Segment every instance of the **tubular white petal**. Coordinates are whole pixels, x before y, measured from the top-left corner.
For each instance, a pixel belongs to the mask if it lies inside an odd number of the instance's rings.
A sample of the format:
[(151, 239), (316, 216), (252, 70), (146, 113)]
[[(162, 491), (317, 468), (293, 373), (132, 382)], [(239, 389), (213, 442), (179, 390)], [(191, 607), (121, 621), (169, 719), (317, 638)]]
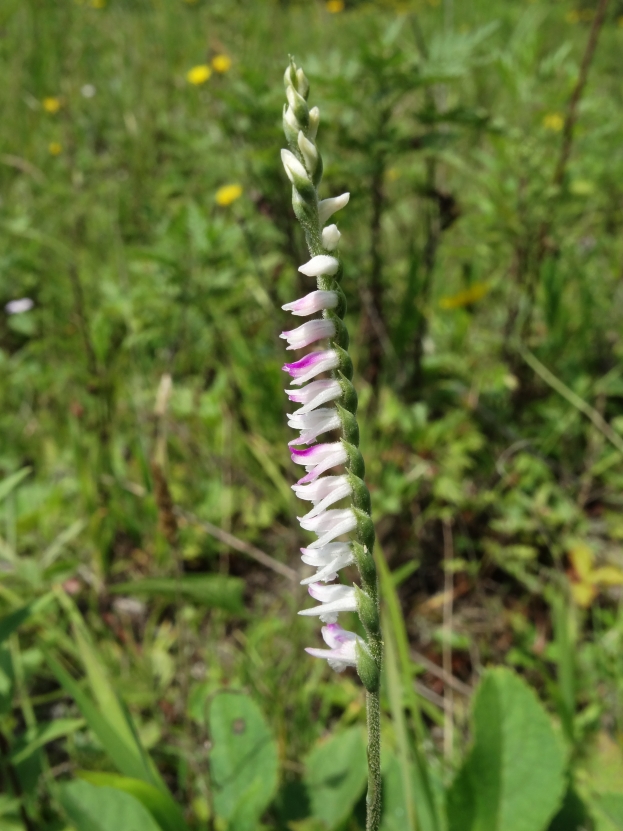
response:
[(332, 379), (313, 382), (299, 391), (295, 390), (285, 390), (290, 400), (304, 404), (293, 415), (299, 416), (311, 412), (322, 404), (340, 397), (342, 390), (338, 381)]
[(316, 549), (306, 548), (301, 548), (301, 559), (305, 564), (316, 567), (323, 567), (336, 558), (353, 558), (351, 561), (355, 562), (350, 543), (342, 542), (337, 543), (330, 543), (321, 548)]
[(307, 519), (300, 520), (301, 527), (321, 535), (318, 539), (310, 544), (308, 548), (318, 548), (322, 547), (337, 537), (350, 532), (356, 528), (357, 522), (354, 512), (350, 509), (335, 509), (329, 510), (317, 516)]
[(304, 179), (306, 182), (310, 182), (308, 173), (303, 166), (292, 152), (286, 149), (281, 149), (281, 157), (284, 168), (287, 175), (292, 184), (296, 185), (296, 180)]
[(339, 266), (339, 261), (335, 257), (328, 255), (316, 255), (306, 263), (300, 266), (298, 270), (305, 275), (311, 277), (317, 277), (323, 275), (331, 276), (337, 273)]
[(301, 616), (319, 616), (321, 620), (331, 622), (336, 621), (338, 612), (351, 611), (356, 611), (357, 607), (356, 597), (354, 588), (336, 584), (326, 585), (315, 583), (309, 586), (308, 590), (311, 596), (320, 601), (322, 605), (299, 611)]
[(322, 232), (322, 244), (325, 249), (329, 251), (333, 251), (337, 248), (341, 235), (336, 225), (332, 223), (332, 225), (325, 227)]
[(332, 468), (345, 463), (347, 459), (345, 452), (344, 455), (337, 455), (330, 457), (316, 465), (307, 467), (307, 474), (299, 480), (299, 484), (303, 484), (314, 481), (316, 479), (323, 473)]
[(345, 521), (355, 520), (355, 516), (351, 508), (345, 509), (334, 509), (326, 511), (320, 515), (312, 518), (300, 520), (301, 527), (312, 532), (319, 533), (330, 531), (339, 526)]
[[(354, 562), (354, 556), (350, 548), (347, 544), (347, 550), (345, 554), (339, 554), (317, 569), (316, 574), (308, 578), (301, 580), (301, 585), (307, 585), (313, 582), (321, 581), (326, 582), (336, 579), (338, 571)], [(326, 549), (331, 546), (325, 546)]]
[(320, 201), (318, 206), (320, 227), (321, 225), (322, 227), (329, 217), (342, 208), (345, 207), (348, 202), (350, 197), (350, 193), (345, 193), (337, 197), (330, 198)]
[(302, 518), (301, 523), (312, 519), (325, 510), (331, 505), (340, 500), (348, 496), (352, 491), (351, 483), (346, 480), (346, 481), (329, 494), (316, 505)]
[(323, 499), (343, 484), (349, 480), (344, 474), (340, 476), (328, 476), (320, 478), (314, 482), (306, 485), (293, 485), (292, 488), (298, 498), (316, 503)]
[(329, 431), (339, 429), (341, 425), (341, 419), (337, 411), (331, 408), (320, 409), (304, 415), (295, 415), (289, 416), (288, 426), (301, 431), (300, 437), (289, 442), (289, 446), (297, 444), (311, 444), (316, 441), (317, 437), (322, 434)]
[(293, 350), (303, 348), (319, 340), (334, 337), (336, 330), (333, 320), (320, 318), (308, 321), (293, 330), (281, 332), (280, 338), (288, 340), (288, 345), (287, 350)]
[(317, 352), (310, 353), (292, 364), (285, 364), (282, 369), (288, 372), (293, 378), (292, 383), (295, 385), (301, 385), (315, 377), (317, 374), (337, 368), (339, 364), (339, 359), (338, 355), (333, 349)]
[(284, 305), (281, 308), (286, 311), (290, 311), (294, 316), (307, 316), (322, 310), (330, 309), (336, 307), (338, 303), (338, 296), (336, 292), (332, 291), (323, 291), (319, 290), (310, 293), (304, 297)]

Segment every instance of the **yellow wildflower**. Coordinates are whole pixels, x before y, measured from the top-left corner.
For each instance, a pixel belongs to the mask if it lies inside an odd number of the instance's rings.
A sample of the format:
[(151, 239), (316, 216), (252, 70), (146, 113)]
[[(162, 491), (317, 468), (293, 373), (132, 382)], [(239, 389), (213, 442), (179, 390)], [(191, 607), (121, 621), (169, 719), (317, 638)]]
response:
[(103, 9), (106, 5), (106, 0), (90, 0), (90, 4), (92, 8), (97, 9)]
[(623, 572), (615, 566), (594, 567), (594, 555), (591, 549), (584, 543), (580, 542), (569, 551), (569, 558), (572, 568), (569, 574), (571, 593), (576, 603), (583, 608), (587, 608), (595, 598), (600, 588), (611, 586), (623, 586)]
[(551, 113), (546, 115), (543, 119), (543, 126), (547, 129), (556, 132), (560, 132), (563, 128), (564, 124), (564, 120), (561, 114), (557, 113)]
[(54, 141), (49, 144), (48, 149), (50, 154), (54, 156), (58, 156), (62, 151), (62, 145), (58, 142)]
[(566, 22), (574, 24), (580, 21), (580, 12), (577, 10), (570, 10), (565, 14), (565, 18)]
[(241, 185), (237, 184), (231, 184), (220, 187), (215, 194), (215, 199), (218, 205), (223, 206), (228, 206), (238, 199), (243, 194), (243, 189)]
[(477, 283), (472, 286), (452, 296), (442, 298), (439, 302), (440, 307), (447, 310), (459, 308), (467, 306), (479, 300), (489, 292), (491, 286), (487, 283)]
[(42, 102), (43, 109), (50, 114), (54, 114), (58, 112), (61, 106), (61, 102), (59, 98), (55, 97), (45, 97)]
[(227, 72), (231, 67), (232, 61), (230, 57), (224, 54), (220, 54), (215, 56), (212, 60), (211, 64), (214, 71), (221, 74)]
[(328, 12), (333, 14), (338, 13), (343, 11), (345, 6), (344, 0), (327, 0), (326, 4), (326, 8)]
[(623, 28), (623, 15), (621, 16), (619, 16), (617, 20), (617, 24), (619, 28)]
[(207, 81), (211, 77), (212, 72), (209, 66), (202, 64), (194, 67), (187, 72), (186, 77), (188, 82), (194, 85), (199, 85)]

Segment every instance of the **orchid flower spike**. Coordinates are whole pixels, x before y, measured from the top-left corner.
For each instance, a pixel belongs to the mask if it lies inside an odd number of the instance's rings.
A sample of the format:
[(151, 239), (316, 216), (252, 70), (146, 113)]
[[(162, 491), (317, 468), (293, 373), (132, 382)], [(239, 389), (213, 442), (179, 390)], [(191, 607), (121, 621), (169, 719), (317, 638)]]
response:
[[(349, 203), (348, 193), (319, 200), (318, 193), (323, 166), (316, 139), (320, 118), (319, 109), (308, 107), (309, 84), (304, 74), (292, 61), (284, 76), (287, 103), (284, 109), (283, 124), (288, 146), (281, 154), (285, 171), (293, 189), (293, 208), (305, 231), (310, 257), (298, 270), (308, 278), (315, 278), (316, 284), (304, 297), (285, 304), (282, 309), (309, 320), (282, 333), (288, 350), (313, 349), (282, 368), (291, 375), (293, 388), (285, 391), (291, 400), (301, 405), (288, 418), (288, 424), (300, 433), (289, 443), (293, 462), (305, 467), (305, 474), (293, 488), (298, 497), (312, 502), (312, 507), (299, 520), (302, 528), (317, 535), (303, 550), (303, 561), (317, 570), (303, 581), (320, 605), (300, 612), (332, 622), (321, 631), (330, 650), (308, 649), (311, 655), (326, 658), (334, 669), (355, 666), (369, 692), (378, 690), (381, 656), (376, 575), (372, 553), (374, 540), (368, 491), (362, 479), (364, 466), (358, 447), (358, 429), (356, 421), (357, 396), (351, 383), (352, 367), (348, 353), (348, 338), (343, 320), (347, 304), (340, 284), (342, 270), (338, 249), (341, 235), (336, 224), (325, 225), (328, 219)], [(334, 623), (339, 613), (357, 612), (366, 633), (365, 639), (343, 630)], [(360, 569), (359, 587), (336, 582), (342, 569), (355, 563)]]
[[(357, 398), (352, 382), (352, 363), (348, 354), (348, 334), (343, 321), (347, 305), (341, 286), (342, 268), (338, 250), (341, 235), (336, 224), (325, 225), (328, 219), (348, 204), (350, 193), (319, 199), (318, 192), (324, 166), (316, 141), (320, 118), (319, 109), (308, 107), (309, 81), (292, 60), (284, 75), (287, 102), (283, 114), (283, 125), (288, 147), (281, 152), (285, 173), (292, 186), (292, 207), (304, 231), (310, 257), (298, 270), (307, 278), (315, 279), (317, 285), (304, 296), (281, 307), (296, 317), (310, 318), (305, 323), (282, 333), (289, 350), (314, 349), (282, 367), (291, 376), (293, 389), (285, 390), (290, 400), (301, 406), (288, 416), (288, 424), (301, 434), (289, 443), (292, 460), (305, 468), (305, 475), (292, 487), (298, 497), (313, 505), (298, 521), (303, 529), (317, 536), (302, 549), (302, 561), (316, 571), (302, 580), (317, 605), (299, 611), (302, 616), (317, 617), (327, 624), (320, 630), (327, 648), (307, 647), (308, 654), (325, 660), (337, 673), (354, 666), (367, 691), (369, 781), (367, 831), (378, 831), (380, 820), (380, 727), (379, 686), (382, 654), (376, 569), (373, 556), (374, 530), (370, 514), (370, 495), (363, 480), (364, 464), (359, 448), (359, 431), (356, 418)], [(342, 628), (337, 622), (338, 614), (358, 615), (365, 637)], [(360, 583), (356, 586), (338, 578), (342, 569), (357, 565)]]

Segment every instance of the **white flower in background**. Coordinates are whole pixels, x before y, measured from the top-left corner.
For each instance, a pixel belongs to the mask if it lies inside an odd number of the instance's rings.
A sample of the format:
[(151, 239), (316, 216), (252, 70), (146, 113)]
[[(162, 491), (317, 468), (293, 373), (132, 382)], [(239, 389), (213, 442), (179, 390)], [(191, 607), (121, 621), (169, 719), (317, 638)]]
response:
[(5, 312), (9, 315), (20, 314), (31, 310), (34, 306), (34, 302), (31, 298), (25, 297), (24, 298), (16, 299), (9, 302), (5, 305)]

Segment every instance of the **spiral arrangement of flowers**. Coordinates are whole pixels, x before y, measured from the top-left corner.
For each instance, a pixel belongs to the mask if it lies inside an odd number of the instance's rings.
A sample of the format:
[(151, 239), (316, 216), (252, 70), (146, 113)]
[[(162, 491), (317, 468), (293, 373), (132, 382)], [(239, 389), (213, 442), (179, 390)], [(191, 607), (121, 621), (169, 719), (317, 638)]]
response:
[[(316, 573), (302, 581), (319, 605), (300, 611), (301, 615), (318, 616), (324, 623), (321, 634), (328, 648), (307, 648), (309, 655), (325, 659), (338, 672), (349, 666), (355, 667), (367, 691), (369, 783), (367, 829), (376, 829), (380, 820), (379, 703), (378, 695), (382, 652), (376, 570), (373, 557), (374, 529), (370, 514), (370, 494), (363, 480), (365, 469), (359, 446), (359, 430), (356, 417), (357, 396), (352, 383), (353, 366), (348, 352), (349, 336), (343, 321), (347, 302), (340, 284), (342, 268), (337, 252), (340, 234), (336, 224), (325, 225), (332, 215), (348, 203), (350, 194), (319, 200), (317, 191), (324, 167), (316, 143), (320, 114), (317, 107), (308, 107), (309, 83), (302, 70), (292, 60), (284, 75), (287, 101), (283, 116), (283, 126), (289, 148), (281, 151), (282, 162), (292, 186), (294, 212), (303, 227), (311, 259), (298, 269), (307, 277), (316, 278), (316, 290), (282, 307), (298, 318), (322, 314), (283, 334), (288, 350), (301, 350), (313, 345), (315, 349), (283, 367), (292, 378), (292, 389), (285, 390), (290, 400), (301, 406), (288, 416), (288, 425), (301, 432), (290, 444), (292, 459), (307, 471), (293, 488), (298, 497), (311, 503), (313, 507), (299, 519), (302, 528), (315, 533), (318, 538), (302, 550), (303, 563), (316, 568)], [(366, 637), (344, 629), (337, 621), (340, 612), (357, 612)], [(338, 581), (340, 571), (353, 563), (359, 569), (360, 585), (346, 585)], [(326, 433), (337, 435), (336, 441), (316, 441)], [(347, 507), (330, 507), (348, 500)]]

